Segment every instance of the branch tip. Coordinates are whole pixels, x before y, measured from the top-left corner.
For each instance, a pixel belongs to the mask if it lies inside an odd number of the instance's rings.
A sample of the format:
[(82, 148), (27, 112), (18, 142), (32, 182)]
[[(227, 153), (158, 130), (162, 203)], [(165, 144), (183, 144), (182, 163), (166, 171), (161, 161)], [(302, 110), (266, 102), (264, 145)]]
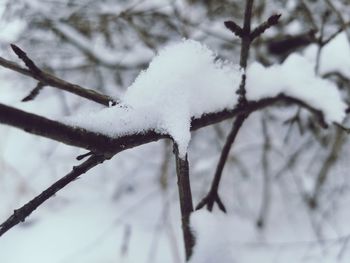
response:
[(76, 160), (80, 161), (81, 160), (93, 154), (95, 154), (91, 151), (90, 151), (86, 153), (78, 156), (77, 155)]
[(35, 64), (27, 55), (23, 50), (16, 45), (14, 44), (10, 44), (11, 47), (14, 52), (24, 63), (31, 72), (35, 75), (40, 75), (42, 72)]
[(275, 25), (278, 24), (279, 20), (281, 16), (281, 14), (273, 14), (264, 22), (254, 29), (252, 33), (250, 35), (251, 40), (253, 40), (258, 37), (266, 31), (266, 30)]
[(281, 14), (274, 14), (269, 17), (267, 23), (268, 21), (268, 24), (272, 26), (273, 25), (279, 24), (278, 23), (281, 16)]
[(20, 48), (16, 45), (11, 43), (10, 45), (13, 51), (18, 57), (22, 59), (23, 56), (26, 56), (26, 53)]
[(27, 102), (33, 100), (38, 96), (40, 92), (43, 88), (46, 85), (41, 82), (38, 82), (35, 88), (25, 97), (20, 101), (23, 102)]
[(227, 29), (228, 29), (237, 36), (241, 38), (243, 37), (243, 29), (233, 21), (229, 20), (231, 21), (225, 21), (224, 24)]

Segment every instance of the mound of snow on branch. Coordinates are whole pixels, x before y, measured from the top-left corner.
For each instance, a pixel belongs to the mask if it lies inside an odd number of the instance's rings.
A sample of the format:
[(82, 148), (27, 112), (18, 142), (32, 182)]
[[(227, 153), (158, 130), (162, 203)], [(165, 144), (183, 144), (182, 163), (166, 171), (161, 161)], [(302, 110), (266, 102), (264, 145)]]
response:
[[(104, 109), (98, 112), (81, 114), (65, 120), (65, 123), (114, 137), (130, 134), (142, 133), (152, 130), (169, 135), (178, 143), (180, 156), (185, 157), (191, 136), (190, 131), (191, 119), (200, 117), (206, 113), (211, 113), (234, 108), (238, 100), (236, 92), (239, 86), (242, 73), (238, 67), (227, 62), (217, 59), (213, 51), (198, 42), (191, 40), (184, 41), (167, 46), (152, 60), (147, 70), (141, 72), (122, 98), (123, 104)], [(345, 116), (346, 104), (342, 101), (339, 91), (334, 84), (315, 75), (313, 63), (298, 55), (291, 55), (283, 64), (266, 68), (258, 63), (254, 63), (248, 68), (247, 77), (247, 100), (258, 100), (263, 98), (272, 97), (282, 93), (298, 99), (323, 112), (327, 122), (341, 122)]]
[(151, 129), (163, 133), (168, 134), (178, 143), (180, 156), (185, 156), (190, 138), (190, 125), (192, 117), (199, 117), (206, 113), (216, 112), (229, 108), (233, 108), (237, 101), (237, 96), (235, 92), (240, 83), (241, 73), (238, 67), (226, 62), (216, 59), (214, 52), (198, 42), (191, 40), (185, 40), (179, 43), (172, 44), (164, 48), (151, 62), (147, 70), (141, 72), (134, 82), (128, 89), (122, 100), (124, 105), (108, 108), (96, 113), (72, 117), (68, 123), (111, 136), (117, 136), (134, 133), (141, 133)]
[(273, 97), (279, 94), (282, 94), (299, 99), (314, 108), (323, 111), (326, 123), (341, 123), (345, 117), (345, 113), (347, 106), (343, 101), (340, 93), (336, 85), (329, 81), (316, 76), (313, 63), (298, 54), (292, 54), (284, 61), (282, 65), (275, 65), (267, 68), (258, 63), (254, 63), (248, 68), (247, 77), (247, 96), (248, 100), (260, 100), (258, 99)]
[(186, 154), (188, 144), (190, 139), (190, 127), (191, 117), (199, 117), (206, 113), (219, 111), (228, 108), (233, 108), (237, 100), (237, 96), (235, 91), (239, 84), (240, 80), (240, 71), (232, 65), (221, 61), (215, 61), (215, 54), (206, 47), (195, 41), (191, 40), (187, 40), (177, 44), (171, 45), (162, 50), (159, 54), (150, 64), (148, 69), (140, 74), (128, 90), (123, 101), (134, 109), (146, 112), (153, 112), (159, 118), (159, 122), (158, 128), (171, 135), (178, 144), (180, 155)]

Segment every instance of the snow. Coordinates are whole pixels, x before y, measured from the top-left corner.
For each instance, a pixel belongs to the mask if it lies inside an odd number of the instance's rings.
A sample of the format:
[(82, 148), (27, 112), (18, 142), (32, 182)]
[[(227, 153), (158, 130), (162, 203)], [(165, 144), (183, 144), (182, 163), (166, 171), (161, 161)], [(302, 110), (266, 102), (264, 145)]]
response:
[[(25, 24), (23, 21), (19, 20), (15, 20), (10, 23), (2, 24), (0, 19), (0, 42), (5, 42), (9, 43), (17, 40), (17, 39), (25, 28)], [(1, 14), (1, 10), (0, 12)]]
[(234, 262), (234, 251), (230, 245), (231, 241), (230, 236), (235, 234), (230, 232), (232, 223), (231, 218), (222, 213), (220, 214), (212, 213), (204, 209), (192, 213), (190, 221), (191, 227), (195, 236), (196, 244), (194, 248), (192, 257), (188, 263), (204, 263), (223, 262), (227, 263)]
[(184, 41), (172, 44), (163, 49), (152, 61), (146, 71), (141, 72), (134, 82), (129, 88), (122, 100), (124, 104), (106, 109), (96, 113), (92, 113), (88, 118), (89, 122), (86, 122), (86, 114), (74, 118), (70, 123), (97, 132), (102, 132), (111, 136), (123, 135), (138, 132), (143, 132), (151, 129), (168, 134), (175, 140), (179, 147), (179, 152), (181, 157), (185, 156), (190, 138), (190, 125), (192, 117), (198, 118), (206, 113), (221, 111), (227, 108), (233, 108), (237, 101), (237, 96), (235, 91), (239, 85), (241, 74), (239, 69), (233, 65), (219, 60), (215, 60), (215, 54), (205, 46), (193, 40), (184, 40)]
[(300, 99), (312, 107), (322, 111), (327, 123), (341, 123), (345, 117), (345, 112), (347, 105), (343, 101), (340, 93), (336, 85), (315, 75), (314, 68), (314, 64), (300, 55), (296, 54), (292, 54), (284, 61), (282, 65), (276, 65), (266, 68), (260, 64), (255, 62), (249, 66), (247, 76), (247, 98), (250, 100), (257, 100), (269, 97), (273, 97), (279, 94), (283, 94)]
[[(151, 130), (170, 135), (178, 145), (180, 157), (185, 157), (191, 136), (190, 131), (191, 118), (200, 118), (203, 114), (234, 108), (237, 102), (237, 96), (236, 91), (240, 85), (242, 71), (236, 66), (226, 61), (216, 60), (215, 53), (205, 46), (193, 40), (184, 40), (169, 45), (160, 51), (158, 55), (152, 60), (147, 70), (141, 72), (122, 98), (123, 103), (117, 106), (104, 109), (98, 112), (86, 113), (64, 120), (69, 124), (114, 137), (136, 133), (143, 133)], [(314, 70), (314, 64), (300, 55), (292, 54), (280, 65), (265, 67), (258, 63), (254, 63), (247, 69), (247, 100), (257, 100), (284, 94), (299, 99), (314, 108), (323, 111), (326, 123), (341, 123), (345, 116), (346, 105), (343, 101), (337, 88), (334, 84), (315, 75)]]
[(176, 44), (171, 45), (162, 50), (156, 58), (151, 63), (146, 71), (141, 73), (129, 89), (124, 98), (124, 102), (136, 109), (150, 109), (158, 112), (161, 122), (161, 128), (170, 134), (178, 144), (180, 155), (185, 156), (190, 138), (190, 127), (191, 117), (199, 117), (206, 113), (218, 111), (228, 108), (232, 108), (238, 99), (235, 90), (240, 81), (240, 71), (232, 65), (221, 61), (215, 61), (215, 54), (206, 47), (195, 41), (191, 40), (187, 40)]

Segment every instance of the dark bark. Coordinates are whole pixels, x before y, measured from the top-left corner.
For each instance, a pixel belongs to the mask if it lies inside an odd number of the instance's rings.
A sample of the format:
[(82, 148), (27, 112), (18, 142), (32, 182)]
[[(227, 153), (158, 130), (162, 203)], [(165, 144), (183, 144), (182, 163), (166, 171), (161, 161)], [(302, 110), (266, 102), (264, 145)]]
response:
[(178, 148), (176, 144), (174, 144), (174, 150), (176, 161), (176, 170), (178, 182), (177, 181), (178, 186), (181, 214), (183, 235), (186, 255), (186, 260), (189, 260), (192, 254), (192, 250), (195, 242), (194, 237), (191, 231), (190, 226), (190, 216), (193, 211), (193, 207), (191, 189), (190, 185), (189, 170), (189, 165), (187, 155), (182, 159), (179, 155)]
[(54, 87), (71, 93), (95, 102), (106, 106), (110, 106), (110, 104), (116, 104), (118, 101), (111, 97), (97, 92), (93, 90), (84, 88), (76, 84), (73, 84), (57, 77), (40, 69), (35, 64), (27, 55), (27, 54), (18, 47), (14, 45), (11, 45), (13, 49), (19, 57), (21, 59), (22, 59), (28, 68), (26, 69), (17, 64), (13, 62), (0, 57), (0, 66), (7, 68), (11, 70), (27, 76), (31, 77), (48, 86)]
[(18, 224), (25, 221), (28, 216), (41, 205), (60, 190), (86, 172), (97, 165), (101, 163), (105, 160), (105, 157), (101, 155), (94, 155), (80, 165), (73, 167), (72, 171), (62, 178), (57, 181), (44, 191), (40, 194), (24, 205), (20, 208), (13, 211), (15, 212), (5, 221), (0, 225), (0, 236), (1, 236), (13, 227)]
[[(83, 148), (98, 153), (109, 154), (118, 152), (161, 139), (170, 137), (150, 130), (140, 134), (131, 134), (113, 138), (86, 130), (81, 128), (69, 126), (65, 124), (40, 116), (17, 109), (0, 103), (0, 123), (21, 129), (27, 132), (61, 142), (73, 146)], [(220, 112), (205, 114), (199, 118), (191, 120), (191, 131), (199, 129), (222, 121), (233, 117), (243, 113), (247, 114), (278, 103), (298, 105), (308, 110), (315, 115), (322, 127), (327, 127), (322, 112), (313, 108), (302, 101), (291, 97), (281, 94), (275, 97), (263, 99), (258, 101), (251, 101), (244, 105), (231, 110), (224, 110)]]
[(210, 190), (206, 197), (203, 198), (201, 202), (197, 205), (196, 210), (200, 209), (206, 205), (208, 210), (211, 211), (215, 202), (217, 203), (220, 209), (224, 212), (226, 212), (226, 209), (220, 198), (218, 193), (219, 185), (222, 175), (223, 170), (227, 160), (230, 150), (237, 136), (238, 132), (247, 116), (244, 114), (239, 114), (233, 124), (233, 126), (226, 140), (225, 144), (221, 153), (220, 157), (211, 186)]

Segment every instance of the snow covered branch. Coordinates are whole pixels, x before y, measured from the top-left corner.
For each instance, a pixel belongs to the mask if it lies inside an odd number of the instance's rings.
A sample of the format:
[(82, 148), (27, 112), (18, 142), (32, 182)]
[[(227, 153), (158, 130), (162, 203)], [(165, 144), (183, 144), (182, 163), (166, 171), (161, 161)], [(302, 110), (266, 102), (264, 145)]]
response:
[[(152, 130), (148, 130), (141, 133), (136, 133), (115, 137), (114, 138), (100, 133), (69, 125), (11, 107), (0, 103), (0, 123), (18, 128), (29, 133), (51, 139), (65, 144), (82, 148), (107, 155), (115, 152), (119, 152), (128, 149), (147, 143), (165, 138), (171, 138), (167, 135)], [(298, 99), (281, 94), (275, 97), (262, 99), (258, 101), (250, 101), (243, 107), (238, 107), (234, 109), (205, 114), (199, 118), (192, 118), (191, 125), (191, 131), (195, 130), (229, 119), (242, 113), (248, 114), (273, 105), (298, 105), (308, 110), (314, 114), (319, 123), (323, 127), (327, 127), (324, 118), (323, 113), (302, 101)]]

